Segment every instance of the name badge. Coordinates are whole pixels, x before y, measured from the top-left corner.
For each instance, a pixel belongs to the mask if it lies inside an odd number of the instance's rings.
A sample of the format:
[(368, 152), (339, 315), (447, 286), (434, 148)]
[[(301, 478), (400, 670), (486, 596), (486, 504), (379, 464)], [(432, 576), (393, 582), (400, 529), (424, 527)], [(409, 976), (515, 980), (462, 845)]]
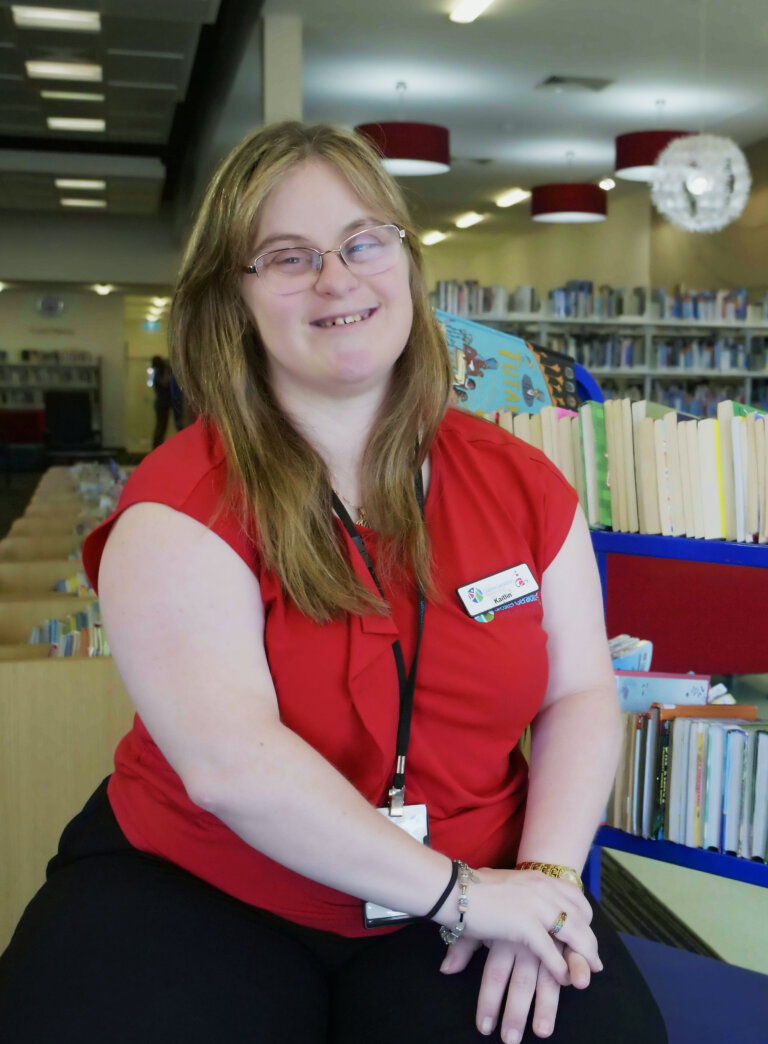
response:
[(538, 591), (539, 585), (526, 564), (522, 563), (510, 568), (475, 581), (457, 589), (457, 593), (468, 615), (473, 618), (490, 611), (503, 610), (521, 599)]

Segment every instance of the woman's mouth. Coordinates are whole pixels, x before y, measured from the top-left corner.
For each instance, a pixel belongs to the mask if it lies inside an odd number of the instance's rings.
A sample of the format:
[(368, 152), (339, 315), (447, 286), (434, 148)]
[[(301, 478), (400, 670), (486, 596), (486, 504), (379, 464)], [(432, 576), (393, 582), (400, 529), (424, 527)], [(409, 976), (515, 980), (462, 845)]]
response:
[(311, 325), (323, 328), (351, 325), (364, 321), (371, 317), (377, 309), (375, 308), (370, 308), (357, 312), (353, 312), (325, 318), (313, 321)]

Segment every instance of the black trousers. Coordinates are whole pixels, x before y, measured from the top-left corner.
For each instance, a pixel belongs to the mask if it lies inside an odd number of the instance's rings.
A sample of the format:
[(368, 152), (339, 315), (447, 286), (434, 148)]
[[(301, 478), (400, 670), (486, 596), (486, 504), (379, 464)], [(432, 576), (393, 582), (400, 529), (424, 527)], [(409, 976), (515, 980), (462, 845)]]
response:
[[(0, 1040), (5, 1044), (241, 1044), (471, 1044), (487, 1040), (473, 1026), (485, 951), (480, 951), (463, 973), (446, 977), (437, 971), (445, 951), (434, 923), (420, 923), (384, 936), (350, 939), (296, 925), (239, 902), (170, 863), (131, 848), (118, 826), (106, 796), (106, 780), (63, 833), (58, 854), (50, 861), (46, 883), (29, 905), (0, 963)], [(663, 1044), (667, 1038), (659, 1010), (621, 941), (597, 908), (593, 922), (605, 968), (585, 991), (566, 988), (562, 992), (552, 1044)], [(524, 1042), (537, 1041), (528, 1027)]]

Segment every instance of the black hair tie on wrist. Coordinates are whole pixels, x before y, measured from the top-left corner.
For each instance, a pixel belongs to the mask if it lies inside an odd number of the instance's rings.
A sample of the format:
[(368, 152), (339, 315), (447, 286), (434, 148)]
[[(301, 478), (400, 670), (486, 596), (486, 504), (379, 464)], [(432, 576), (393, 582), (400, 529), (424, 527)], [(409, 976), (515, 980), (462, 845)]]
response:
[(459, 860), (452, 860), (452, 867), (450, 879), (448, 884), (435, 904), (428, 913), (423, 916), (422, 920), (431, 920), (436, 914), (448, 898), (454, 887), (458, 878), (459, 868)]

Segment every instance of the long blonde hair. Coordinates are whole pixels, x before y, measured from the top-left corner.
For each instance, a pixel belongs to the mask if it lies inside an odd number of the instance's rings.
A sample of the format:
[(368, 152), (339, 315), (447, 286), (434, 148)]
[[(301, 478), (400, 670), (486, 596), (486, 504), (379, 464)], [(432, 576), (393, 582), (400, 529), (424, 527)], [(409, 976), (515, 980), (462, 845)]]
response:
[(361, 462), (361, 494), (368, 518), (380, 537), (377, 568), (385, 579), (400, 570), (411, 574), (424, 590), (431, 591), (429, 546), (414, 490), (414, 475), (425, 459), (448, 400), (452, 372), (444, 340), (427, 300), (420, 245), (399, 190), (371, 146), (357, 135), (325, 125), (307, 127), (295, 121), (269, 126), (247, 137), (223, 161), (211, 181), (189, 241), (171, 309), (169, 338), (172, 367), (190, 405), (219, 431), (226, 449), (230, 495), (236, 499), (244, 525), (256, 533), (264, 565), (276, 572), (286, 593), (304, 613), (321, 623), (343, 612), (387, 612), (386, 606), (359, 581), (340, 544), (332, 514), (332, 491), (329, 473), (322, 459), (280, 408), (270, 386), (265, 354), (256, 326), (240, 295), (242, 267), (250, 262), (257, 222), (270, 191), (289, 170), (309, 158), (320, 157), (334, 165), (362, 200), (405, 229), (410, 258), (413, 323), (405, 348), (395, 364), (389, 390), (374, 422)]

